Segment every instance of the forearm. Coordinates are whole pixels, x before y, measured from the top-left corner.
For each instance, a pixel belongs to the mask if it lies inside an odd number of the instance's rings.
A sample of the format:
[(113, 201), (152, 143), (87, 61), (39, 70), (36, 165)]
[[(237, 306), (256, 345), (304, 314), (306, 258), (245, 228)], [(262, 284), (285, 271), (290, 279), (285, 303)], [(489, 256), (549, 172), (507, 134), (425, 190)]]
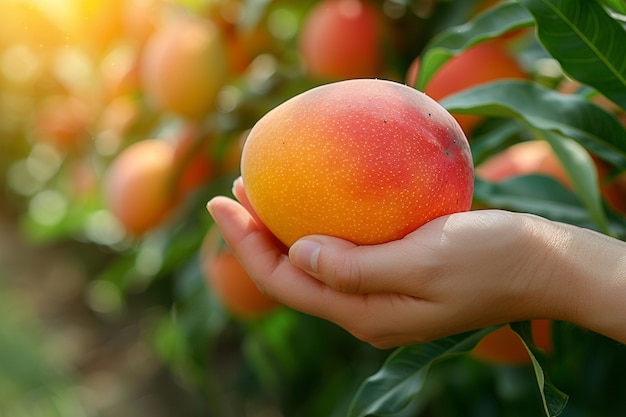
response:
[(586, 229), (556, 223), (558, 229), (556, 243), (549, 249), (552, 272), (549, 285), (552, 296), (544, 302), (552, 303), (555, 318), (569, 321), (588, 329), (622, 342), (626, 344), (626, 243)]

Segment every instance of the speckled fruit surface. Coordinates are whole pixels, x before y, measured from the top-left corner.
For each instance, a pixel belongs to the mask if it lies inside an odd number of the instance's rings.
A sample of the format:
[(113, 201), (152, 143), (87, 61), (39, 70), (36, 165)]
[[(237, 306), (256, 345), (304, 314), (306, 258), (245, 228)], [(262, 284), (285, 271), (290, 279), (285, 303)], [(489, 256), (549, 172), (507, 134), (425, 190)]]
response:
[(319, 86), (294, 97), (270, 111), (255, 124), (244, 145), (241, 163), (242, 176), (248, 197), (260, 220), (288, 247), (303, 235), (324, 234), (340, 237), (358, 244), (375, 244), (399, 239), (434, 218), (451, 213), (469, 210), (473, 192), (473, 165), (468, 141), (455, 119), (439, 104), (418, 90), (396, 82), (373, 79), (354, 79)]

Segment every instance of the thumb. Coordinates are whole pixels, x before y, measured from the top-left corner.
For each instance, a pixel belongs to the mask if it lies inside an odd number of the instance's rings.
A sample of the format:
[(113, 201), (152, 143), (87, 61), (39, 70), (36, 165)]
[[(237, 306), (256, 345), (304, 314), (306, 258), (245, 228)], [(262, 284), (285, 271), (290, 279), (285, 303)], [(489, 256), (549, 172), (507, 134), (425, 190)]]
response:
[(405, 292), (409, 290), (407, 275), (414, 268), (407, 267), (406, 263), (410, 261), (411, 257), (406, 257), (402, 260), (400, 254), (407, 252), (398, 248), (404, 241), (397, 241), (379, 245), (361, 246), (356, 245), (346, 240), (330, 236), (320, 235), (311, 235), (300, 239), (292, 245), (289, 251), (289, 258), (291, 263), (332, 288), (343, 293)]

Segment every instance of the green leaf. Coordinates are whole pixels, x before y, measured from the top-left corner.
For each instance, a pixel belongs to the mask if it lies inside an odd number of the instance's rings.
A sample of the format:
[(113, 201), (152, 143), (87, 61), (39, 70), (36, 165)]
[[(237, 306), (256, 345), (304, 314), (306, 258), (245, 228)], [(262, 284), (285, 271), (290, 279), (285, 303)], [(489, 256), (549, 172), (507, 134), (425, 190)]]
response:
[(432, 342), (399, 348), (390, 355), (378, 372), (364, 381), (353, 399), (349, 412), (347, 417), (384, 416), (393, 416), (400, 412), (418, 398), (421, 388), (432, 365), (448, 356), (471, 350), (487, 333), (491, 332), (494, 328), (487, 328), (481, 330), (460, 334)]
[(626, 14), (626, 2), (623, 1), (625, 0), (602, 0), (603, 3), (608, 7), (619, 13), (624, 14)]
[(599, 183), (595, 164), (587, 151), (578, 143), (573, 140), (551, 131), (537, 132), (537, 135), (549, 143), (560, 161), (572, 182), (573, 189), (587, 209), (592, 220), (599, 226), (599, 230), (607, 234), (611, 234), (608, 225), (607, 217), (602, 204), (602, 200), (599, 187)]
[(593, 224), (588, 213), (574, 193), (568, 190), (555, 179), (542, 175), (537, 174), (516, 177), (499, 183), (487, 182), (479, 178), (475, 178), (474, 197), (476, 201), (493, 208), (498, 208), (535, 214), (553, 220), (590, 228)]
[[(601, 231), (595, 221), (591, 217), (589, 211), (582, 203), (576, 194), (566, 188), (554, 178), (538, 174), (534, 174), (516, 177), (499, 183), (492, 183), (476, 177), (474, 189), (474, 198), (477, 203), (493, 208), (497, 208), (535, 214), (553, 220)], [(608, 213), (611, 235), (626, 236), (626, 223), (621, 216)]]
[(515, 143), (519, 142), (521, 133), (526, 131), (525, 126), (516, 120), (512, 119), (489, 119), (472, 132), (471, 144), (472, 158), (476, 167), (490, 157), (510, 146)]
[(534, 344), (530, 322), (511, 323), (511, 328), (517, 333), (527, 350), (531, 359), (543, 403), (546, 416), (551, 417), (559, 416), (563, 412), (568, 400), (568, 396), (555, 387), (549, 380), (544, 371), (546, 367), (545, 356), (541, 350)]
[(579, 142), (587, 149), (617, 166), (626, 168), (626, 129), (614, 115), (595, 104), (575, 94), (563, 94), (529, 81), (512, 80), (495, 82), (469, 89), (444, 99), (441, 104), (449, 111), (461, 114), (470, 114), (500, 117), (513, 117), (522, 121), (536, 130), (556, 132)]
[(545, 48), (561, 65), (564, 71), (572, 77), (584, 84), (590, 85), (622, 107), (626, 109), (626, 56), (624, 49), (626, 42), (626, 31), (621, 24), (610, 15), (599, 2), (588, 0), (519, 0), (535, 18), (538, 38)]
[(56, 349), (51, 349), (50, 342), (53, 332), (40, 319), (28, 293), (13, 288), (10, 279), (6, 279), (4, 268), (0, 272), (0, 416), (38, 416), (55, 417), (70, 416), (83, 417), (87, 415), (77, 391), (80, 386), (73, 373), (73, 369), (66, 364), (67, 353)]
[(416, 88), (423, 91), (429, 80), (445, 62), (468, 48), (485, 40), (495, 38), (515, 29), (530, 26), (535, 22), (526, 9), (521, 6), (516, 2), (505, 2), (484, 12), (465, 24), (449, 28), (433, 38), (425, 48), (416, 84)]
[(273, 389), (278, 390), (286, 375), (292, 379), (298, 368), (300, 358), (294, 348), (290, 335), (297, 329), (302, 329), (302, 324), (297, 313), (288, 309), (280, 309), (262, 320), (245, 322), (246, 330), (242, 345), (242, 349), (246, 358), (264, 384)]

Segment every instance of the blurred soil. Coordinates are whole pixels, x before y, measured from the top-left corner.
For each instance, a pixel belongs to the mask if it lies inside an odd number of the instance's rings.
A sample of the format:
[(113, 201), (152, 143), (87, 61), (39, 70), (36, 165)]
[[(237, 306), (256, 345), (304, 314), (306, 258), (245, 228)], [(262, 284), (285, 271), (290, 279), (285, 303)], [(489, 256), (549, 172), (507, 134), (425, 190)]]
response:
[(120, 317), (105, 317), (90, 310), (88, 299), (88, 272), (80, 249), (67, 244), (42, 247), (28, 244), (20, 235), (17, 224), (10, 215), (0, 214), (0, 289), (19, 300), (19, 306), (30, 313), (45, 336), (45, 355), (50, 360), (62, 364), (79, 395), (79, 400), (87, 415), (102, 417), (147, 417), (202, 416), (197, 399), (184, 389), (156, 358), (146, 337), (145, 311), (128, 311)]

